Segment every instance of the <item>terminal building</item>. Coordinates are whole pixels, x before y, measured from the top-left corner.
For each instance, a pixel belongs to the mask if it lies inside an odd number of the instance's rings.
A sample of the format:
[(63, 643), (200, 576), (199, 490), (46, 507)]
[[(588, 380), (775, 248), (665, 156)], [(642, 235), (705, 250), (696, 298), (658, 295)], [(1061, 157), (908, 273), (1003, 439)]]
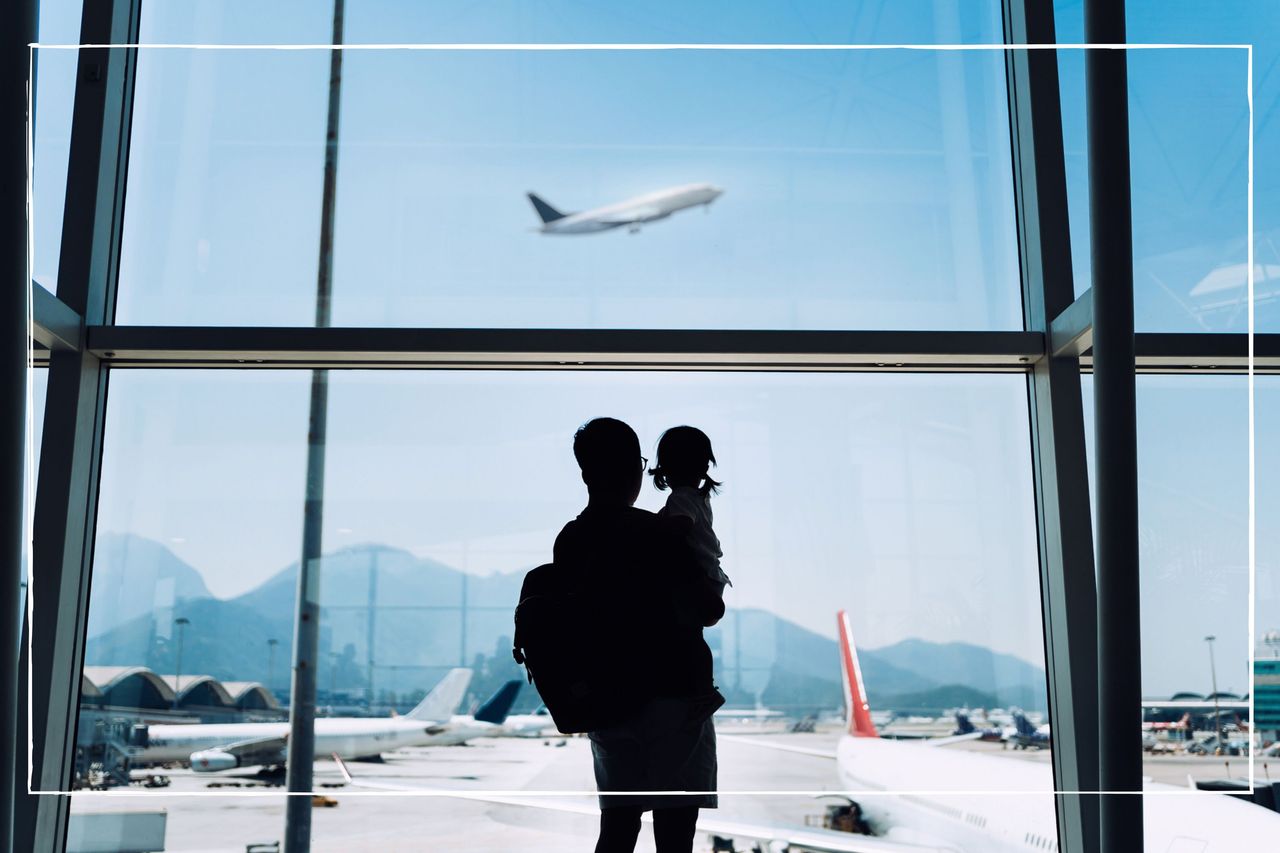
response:
[(1280, 740), (1280, 658), (1256, 658), (1254, 665), (1254, 726), (1263, 740), (1273, 742)]
[(88, 709), (103, 713), (126, 712), (145, 719), (178, 717), (195, 722), (245, 722), (281, 719), (287, 716), (277, 700), (263, 685), (255, 682), (221, 682), (207, 675), (159, 675), (144, 667), (116, 667), (94, 666), (85, 668), (81, 688), (81, 713)]

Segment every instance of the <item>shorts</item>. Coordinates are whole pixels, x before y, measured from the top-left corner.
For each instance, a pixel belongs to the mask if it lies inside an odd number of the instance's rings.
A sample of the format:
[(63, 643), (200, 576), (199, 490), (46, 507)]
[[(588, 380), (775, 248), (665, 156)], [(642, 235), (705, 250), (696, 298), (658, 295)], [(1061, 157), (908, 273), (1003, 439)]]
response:
[[(590, 733), (595, 774), (601, 809), (625, 806), (645, 810), (668, 807), (716, 808), (717, 764), (715, 730), (711, 717), (696, 721), (690, 721), (692, 704), (686, 699), (660, 698), (649, 702), (637, 716), (625, 723)], [(606, 796), (604, 792), (651, 792), (655, 791), (702, 792), (694, 794), (619, 794)]]

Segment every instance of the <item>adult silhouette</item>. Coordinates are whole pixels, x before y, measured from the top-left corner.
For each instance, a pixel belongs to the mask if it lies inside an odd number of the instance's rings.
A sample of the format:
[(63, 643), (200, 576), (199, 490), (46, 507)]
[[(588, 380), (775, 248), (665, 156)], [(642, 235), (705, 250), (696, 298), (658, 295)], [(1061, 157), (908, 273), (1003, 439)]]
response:
[[(635, 507), (646, 466), (636, 434), (627, 424), (613, 418), (596, 418), (575, 433), (573, 448), (589, 496), (586, 508), (563, 528), (554, 545), (555, 572), (606, 613), (607, 636), (583, 637), (583, 642), (603, 644), (610, 652), (611, 665), (626, 676), (629, 688), (621, 693), (631, 706), (616, 724), (589, 733), (601, 809), (600, 833), (595, 853), (630, 853), (637, 842), (643, 812), (651, 809), (658, 853), (690, 853), (700, 807), (716, 807), (716, 746), (711, 714), (725, 701), (712, 684), (712, 655), (702, 636), (702, 627), (713, 625), (723, 616), (724, 606), (717, 589), (707, 581), (679, 530), (654, 514)], [(662, 791), (702, 793), (664, 795)]]

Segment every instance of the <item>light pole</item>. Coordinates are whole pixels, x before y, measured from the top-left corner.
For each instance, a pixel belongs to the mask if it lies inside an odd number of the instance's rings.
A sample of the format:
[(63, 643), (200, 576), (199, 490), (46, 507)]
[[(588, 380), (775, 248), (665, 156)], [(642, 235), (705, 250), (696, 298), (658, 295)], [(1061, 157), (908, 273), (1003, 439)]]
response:
[(190, 620), (185, 617), (178, 617), (173, 621), (178, 630), (177, 649), (175, 668), (175, 694), (172, 707), (176, 710), (178, 708), (180, 689), (180, 680), (182, 664), (183, 641), (184, 639), (185, 627), (190, 624)]
[[(299, 564), (290, 702), (290, 726), (287, 747), (286, 787), (292, 796), (287, 797), (283, 853), (309, 853), (311, 846), (313, 764), (315, 743), (316, 684), (319, 655), (320, 582), (328, 389), (327, 369), (315, 369), (312, 374), (310, 401), (301, 557)], [(320, 217), (319, 254), (317, 272), (316, 328), (330, 326), (330, 316), (342, 58), (343, 26), (344, 0), (334, 0), (333, 28), (328, 101)]]
[(1213, 693), (1215, 728), (1218, 748), (1226, 750), (1220, 720), (1220, 713), (1218, 691), (1216, 684), (1216, 670), (1214, 657), (1213, 644), (1216, 639), (1215, 635), (1208, 635), (1203, 639), (1208, 644), (1211, 668), (1211, 681)]
[(336, 698), (336, 675), (339, 656), (337, 652), (329, 652), (330, 664), (329, 697), (330, 715), (335, 712)]
[(270, 638), (267, 640), (268, 650), (268, 667), (266, 686), (269, 692), (274, 692), (274, 678), (275, 652), (279, 642), (277, 638)]

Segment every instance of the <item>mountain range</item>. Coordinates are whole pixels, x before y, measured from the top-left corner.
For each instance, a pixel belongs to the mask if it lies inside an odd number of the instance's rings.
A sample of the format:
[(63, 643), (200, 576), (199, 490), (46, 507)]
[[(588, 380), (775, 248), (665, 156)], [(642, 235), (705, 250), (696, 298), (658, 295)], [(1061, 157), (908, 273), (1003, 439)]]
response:
[[(523, 674), (510, 657), (512, 615), (524, 572), (475, 577), (438, 562), (385, 546), (358, 544), (322, 557), (320, 691), (364, 700), (371, 684), (378, 700), (404, 704), (415, 700), (450, 667), (466, 664), (475, 668), (470, 700), (473, 704), (506, 680)], [(95, 548), (86, 665), (144, 665), (166, 674), (177, 666), (177, 617), (189, 620), (182, 633), (182, 671), (232, 681), (261, 681), (281, 695), (287, 694), (298, 566), (291, 563), (254, 589), (227, 600), (211, 595), (200, 572), (159, 542), (128, 534), (102, 533)], [(761, 608), (733, 610), (705, 634), (716, 661), (716, 681), (732, 704), (818, 710), (839, 707), (842, 697), (836, 642)], [(961, 704), (1045, 709), (1045, 672), (1024, 660), (975, 645), (907, 639), (883, 648), (858, 650), (872, 707), (924, 711)], [(532, 690), (521, 695), (520, 709), (537, 703)]]

